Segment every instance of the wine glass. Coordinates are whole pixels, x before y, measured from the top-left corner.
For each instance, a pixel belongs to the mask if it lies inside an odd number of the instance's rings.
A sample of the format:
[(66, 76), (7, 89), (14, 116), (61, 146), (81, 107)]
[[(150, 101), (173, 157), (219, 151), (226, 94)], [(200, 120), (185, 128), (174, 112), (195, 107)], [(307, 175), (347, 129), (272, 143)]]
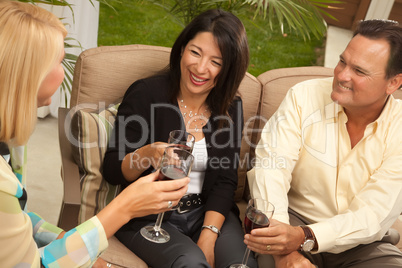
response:
[(181, 147), (186, 150), (187, 150), (191, 153), (193, 149), (195, 141), (195, 136), (183, 130), (174, 130), (169, 133), (169, 137), (168, 142), (170, 144), (175, 144), (179, 147)]
[[(268, 227), (270, 223), (270, 219), (271, 219), (274, 212), (275, 208), (273, 204), (263, 199), (259, 198), (255, 198), (249, 200), (247, 207), (246, 212), (244, 223), (245, 232), (248, 234), (254, 229), (259, 228)], [(250, 249), (247, 247), (241, 264), (234, 264), (229, 267), (231, 268), (248, 268), (247, 263), (250, 253)]]
[[(192, 154), (185, 150), (176, 146), (170, 146), (165, 149), (161, 162), (160, 166), (160, 170), (158, 180), (171, 180), (183, 178), (189, 175), (194, 158)], [(162, 221), (164, 214), (164, 212), (158, 214), (156, 222), (154, 226), (147, 226), (143, 227), (140, 231), (141, 235), (148, 240), (157, 243), (165, 243), (170, 240), (170, 236), (168, 232), (161, 228)]]
[[(191, 153), (192, 153), (194, 146), (195, 142), (195, 138), (194, 135), (193, 135), (188, 132), (184, 130), (172, 130), (171, 132), (170, 130), (168, 142), (170, 144), (172, 144), (168, 146), (176, 146), (185, 150), (187, 150)], [(180, 205), (180, 201), (177, 205), (172, 207), (171, 210), (175, 210), (179, 208)], [(187, 195), (186, 193), (185, 196)]]

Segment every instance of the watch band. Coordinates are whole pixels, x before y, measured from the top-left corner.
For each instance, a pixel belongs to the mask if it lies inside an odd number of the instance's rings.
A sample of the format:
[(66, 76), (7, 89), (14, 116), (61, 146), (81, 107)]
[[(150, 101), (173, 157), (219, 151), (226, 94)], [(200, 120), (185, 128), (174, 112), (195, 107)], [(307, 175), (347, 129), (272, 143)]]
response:
[(316, 241), (315, 240), (315, 238), (311, 230), (308, 226), (304, 226), (303, 225), (299, 226), (303, 229), (305, 236), (305, 240), (309, 240), (308, 239)]
[(217, 234), (219, 237), (221, 233), (220, 231), (216, 226), (212, 225), (203, 225), (202, 228), (202, 230), (206, 228)]
[(302, 251), (306, 251), (308, 252), (312, 250), (316, 247), (316, 240), (314, 235), (311, 229), (307, 226), (302, 226), (301, 224), (300, 228), (301, 227), (305, 235), (305, 241), (301, 244), (300, 248)]

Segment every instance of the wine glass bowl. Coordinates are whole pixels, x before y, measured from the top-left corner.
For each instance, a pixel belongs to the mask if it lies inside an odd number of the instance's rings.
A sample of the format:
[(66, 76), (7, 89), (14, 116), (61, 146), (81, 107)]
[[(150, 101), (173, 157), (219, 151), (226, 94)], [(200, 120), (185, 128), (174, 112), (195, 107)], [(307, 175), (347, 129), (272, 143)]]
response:
[(274, 207), (271, 203), (266, 201), (262, 199), (250, 199), (247, 208), (244, 223), (245, 232), (248, 234), (254, 229), (268, 227), (270, 223), (269, 219), (271, 218), (274, 211)]
[(187, 150), (191, 153), (193, 149), (195, 142), (195, 136), (183, 130), (174, 130), (169, 133), (169, 136), (168, 143), (178, 145), (176, 146), (181, 147), (185, 150)]
[[(194, 158), (192, 154), (186, 150), (183, 149), (176, 146), (169, 146), (166, 147), (161, 161), (159, 174), (158, 176), (158, 180), (170, 180), (183, 178), (189, 175)], [(170, 239), (170, 234), (161, 227), (164, 212), (158, 214), (156, 222), (154, 226), (144, 226), (140, 231), (141, 235), (148, 240), (152, 242), (159, 243), (167, 243)]]
[[(253, 229), (268, 227), (270, 223), (270, 219), (272, 218), (275, 208), (273, 204), (263, 199), (259, 198), (249, 199), (245, 215), (244, 225), (245, 231), (248, 235)], [(248, 268), (247, 263), (250, 253), (250, 249), (247, 248), (245, 253), (241, 264), (234, 264), (229, 267), (231, 268)]]
[(176, 145), (172, 145), (174, 146), (169, 146), (165, 148), (164, 154), (161, 161), (160, 168), (160, 173), (158, 179), (161, 180), (171, 180), (183, 178), (187, 176), (190, 172), (193, 161), (193, 157), (191, 153), (181, 147), (177, 147)]

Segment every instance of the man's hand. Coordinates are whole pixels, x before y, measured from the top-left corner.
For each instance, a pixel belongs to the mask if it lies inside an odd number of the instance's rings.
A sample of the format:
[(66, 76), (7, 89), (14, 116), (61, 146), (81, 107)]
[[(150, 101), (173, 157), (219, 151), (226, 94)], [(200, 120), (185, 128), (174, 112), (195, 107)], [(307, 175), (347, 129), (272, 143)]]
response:
[(275, 261), (275, 268), (315, 268), (316, 266), (314, 265), (306, 258), (303, 255), (296, 251), (286, 255), (275, 255), (273, 256)]
[(271, 219), (269, 227), (265, 228), (260, 228), (252, 230), (251, 233), (245, 236), (245, 242), (252, 251), (257, 252), (262, 254), (279, 255), (286, 255), (293, 252), (298, 250), (303, 242), (305, 237), (303, 231), (300, 227), (296, 227)]

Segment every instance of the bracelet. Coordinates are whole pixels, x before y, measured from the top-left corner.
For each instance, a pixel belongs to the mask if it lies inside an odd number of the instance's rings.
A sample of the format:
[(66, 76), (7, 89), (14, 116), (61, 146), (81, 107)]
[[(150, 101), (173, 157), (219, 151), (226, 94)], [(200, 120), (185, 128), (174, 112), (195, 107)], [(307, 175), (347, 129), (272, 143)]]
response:
[(212, 225), (203, 225), (202, 228), (202, 230), (206, 228), (217, 234), (218, 236), (219, 237), (221, 233), (220, 231), (216, 226)]

